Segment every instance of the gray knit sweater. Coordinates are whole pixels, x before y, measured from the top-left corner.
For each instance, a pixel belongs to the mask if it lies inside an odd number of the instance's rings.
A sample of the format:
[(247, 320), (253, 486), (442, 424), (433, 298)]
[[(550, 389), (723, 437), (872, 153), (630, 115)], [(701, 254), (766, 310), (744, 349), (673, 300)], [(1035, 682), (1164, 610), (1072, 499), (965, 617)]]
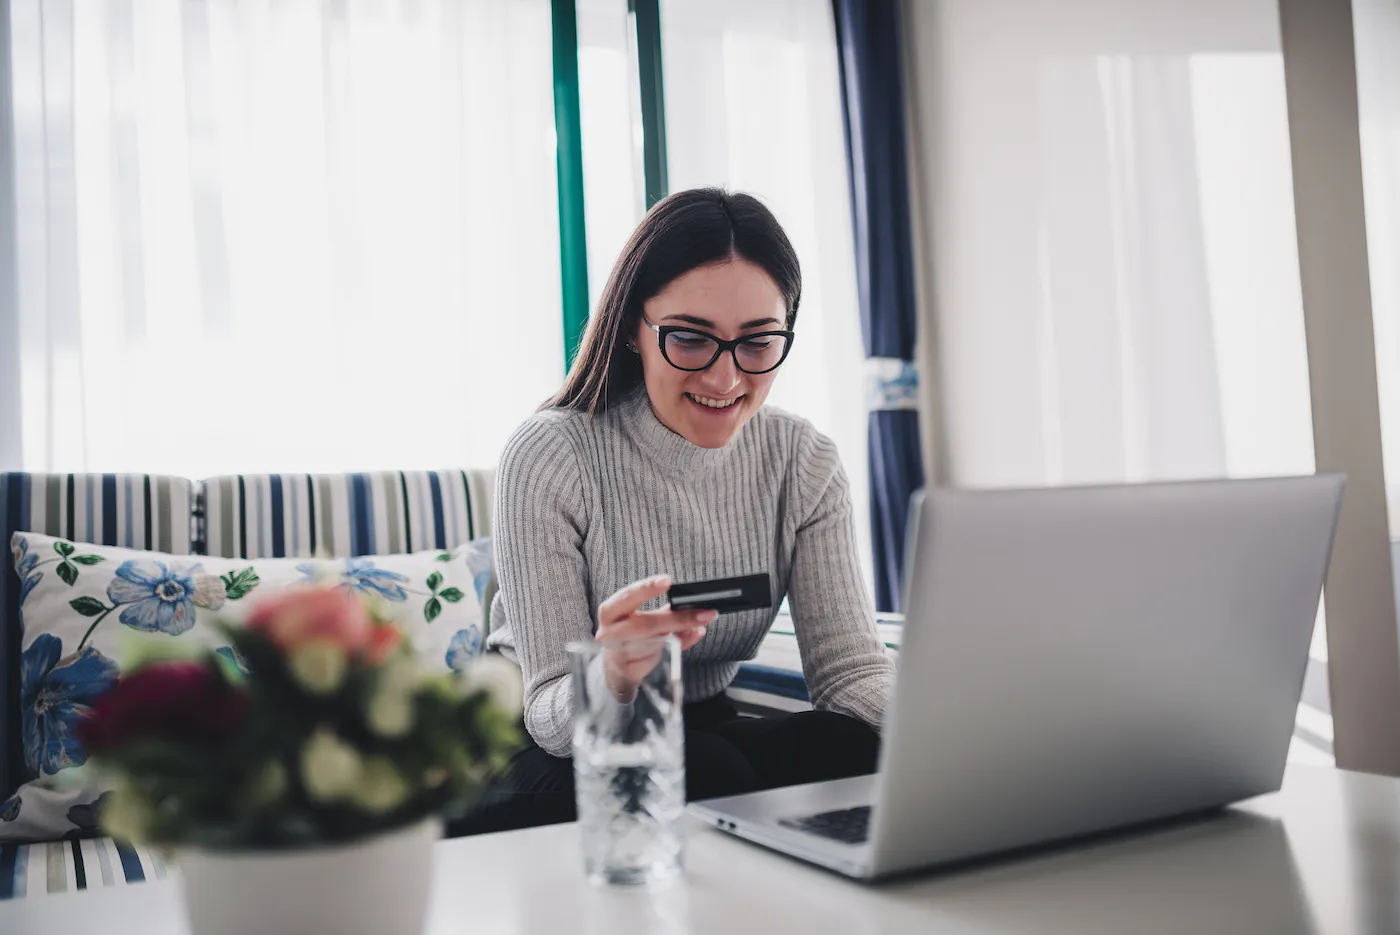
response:
[[(777, 600), (789, 596), (805, 676), (815, 706), (855, 716), (878, 728), (889, 696), (894, 668), (876, 634), (872, 604), (859, 569), (849, 487), (833, 443), (803, 419), (768, 406), (760, 410), (725, 449), (702, 449), (665, 427), (656, 418), (642, 389), (596, 418), (568, 410), (546, 410), (527, 420), (506, 445), (496, 479), (495, 552), (500, 589), (492, 608), (490, 644), (520, 662), (525, 682), (525, 725), (538, 744), (553, 755), (570, 754), (573, 699), (566, 645), (594, 633), (599, 604), (628, 583), (663, 572), (678, 582), (769, 572)], [(776, 608), (721, 616), (682, 658), (686, 701), (709, 698), (726, 690), (741, 662), (753, 658), (776, 614)]]

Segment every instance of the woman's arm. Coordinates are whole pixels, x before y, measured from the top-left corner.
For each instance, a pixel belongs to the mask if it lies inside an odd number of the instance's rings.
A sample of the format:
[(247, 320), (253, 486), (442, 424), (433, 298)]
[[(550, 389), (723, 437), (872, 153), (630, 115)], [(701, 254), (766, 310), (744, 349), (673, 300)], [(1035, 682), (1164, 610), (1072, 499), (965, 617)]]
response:
[(878, 728), (887, 705), (895, 668), (879, 639), (875, 625), (873, 605), (860, 570), (849, 485), (833, 442), (809, 427), (799, 443), (796, 470), (797, 500), (805, 514), (799, 521), (789, 594), (796, 636), (813, 707), (850, 715)]
[(545, 415), (530, 419), (508, 442), (497, 473), (494, 524), (495, 549), (501, 597), (525, 684), (524, 723), (540, 747), (557, 756), (567, 756), (571, 749), (573, 701), (567, 644), (591, 637), (593, 622), (583, 544), (588, 524), (576, 451), (560, 426)]

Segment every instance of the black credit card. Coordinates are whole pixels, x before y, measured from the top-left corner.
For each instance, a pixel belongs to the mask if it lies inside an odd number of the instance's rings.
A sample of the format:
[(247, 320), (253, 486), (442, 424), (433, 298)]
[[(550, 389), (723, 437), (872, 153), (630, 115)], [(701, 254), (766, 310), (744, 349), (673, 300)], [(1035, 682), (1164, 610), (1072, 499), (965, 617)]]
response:
[(770, 607), (772, 603), (772, 593), (769, 574), (755, 574), (744, 576), (672, 585), (668, 592), (668, 600), (674, 610), (713, 610), (723, 614)]

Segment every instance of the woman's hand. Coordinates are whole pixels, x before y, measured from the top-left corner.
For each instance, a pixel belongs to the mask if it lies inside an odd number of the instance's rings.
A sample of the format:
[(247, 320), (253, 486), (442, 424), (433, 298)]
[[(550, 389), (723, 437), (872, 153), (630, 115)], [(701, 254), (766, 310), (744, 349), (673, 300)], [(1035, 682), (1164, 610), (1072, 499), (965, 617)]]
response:
[(711, 610), (673, 610), (669, 607), (651, 611), (640, 610), (644, 603), (665, 593), (671, 585), (669, 576), (659, 575), (633, 583), (621, 589), (602, 603), (599, 609), (599, 623), (595, 638), (604, 645), (604, 664), (609, 690), (621, 701), (632, 701), (639, 685), (661, 660), (662, 648), (655, 640), (673, 634), (679, 638), (683, 650), (695, 645), (705, 634), (707, 625), (718, 616)]

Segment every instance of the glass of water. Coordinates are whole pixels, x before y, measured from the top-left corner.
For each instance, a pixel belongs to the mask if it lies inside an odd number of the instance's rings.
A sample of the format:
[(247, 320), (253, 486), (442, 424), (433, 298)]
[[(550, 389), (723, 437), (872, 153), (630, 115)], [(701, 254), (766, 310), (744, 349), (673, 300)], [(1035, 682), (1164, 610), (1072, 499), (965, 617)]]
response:
[[(569, 646), (575, 700), (573, 754), (575, 768), (577, 807), (586, 873), (593, 883), (643, 884), (678, 876), (682, 868), (683, 844), (681, 821), (685, 806), (684, 733), (682, 714), (681, 647), (675, 637), (619, 644), (577, 643)], [(632, 661), (633, 667), (655, 661), (634, 692), (622, 692), (609, 685), (604, 666), (608, 652)]]

